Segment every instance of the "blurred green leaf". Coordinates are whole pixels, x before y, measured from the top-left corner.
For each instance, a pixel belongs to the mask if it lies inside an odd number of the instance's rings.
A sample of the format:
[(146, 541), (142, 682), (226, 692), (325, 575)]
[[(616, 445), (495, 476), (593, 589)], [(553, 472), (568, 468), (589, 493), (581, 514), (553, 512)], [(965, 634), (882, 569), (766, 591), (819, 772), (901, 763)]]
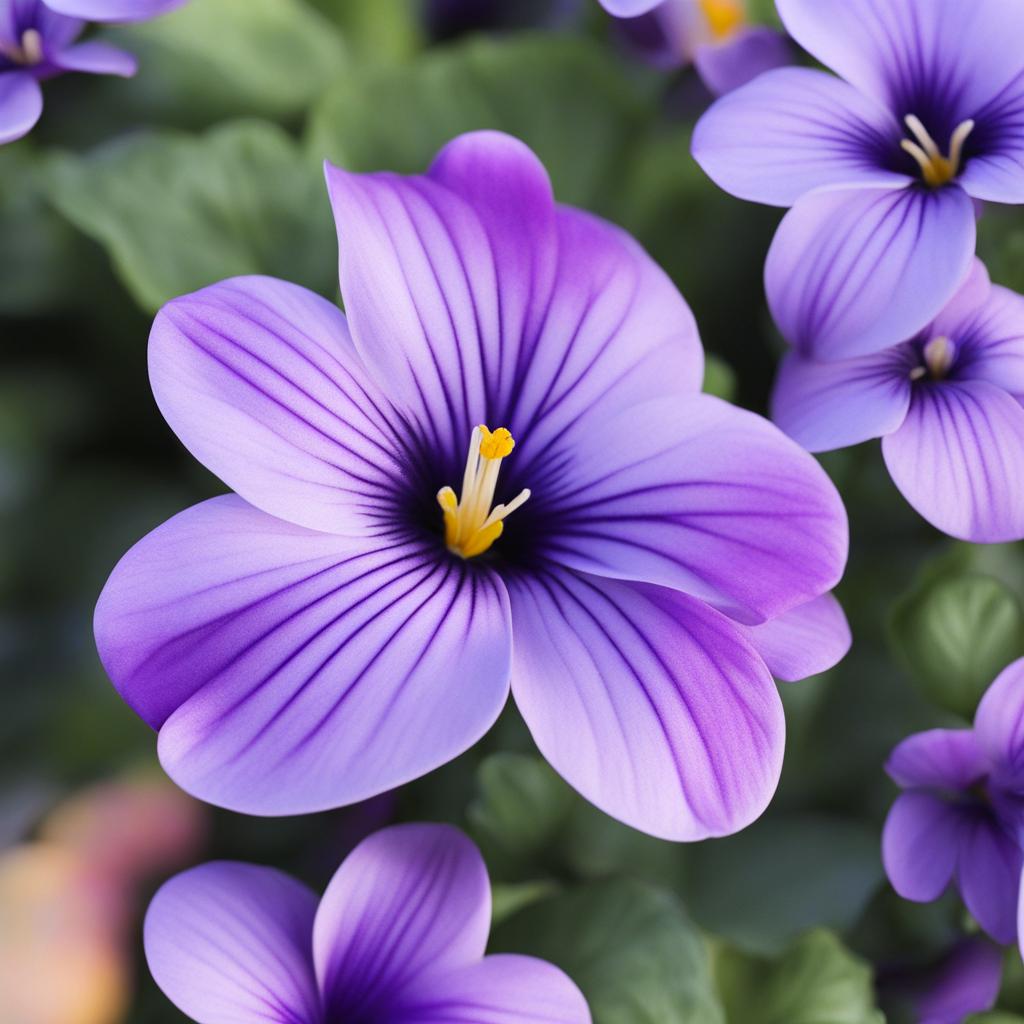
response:
[(684, 894), (690, 911), (701, 926), (752, 953), (776, 954), (808, 927), (824, 926), (842, 930), (852, 926), (883, 879), (877, 830), (855, 821), (821, 815), (788, 815), (761, 820), (736, 836), (703, 842), (688, 850), (688, 867)]
[(535, 881), (515, 884), (500, 884), (492, 886), (492, 927), (525, 907), (539, 900), (553, 896), (558, 890), (558, 886), (552, 882), (542, 881)]
[(734, 401), (736, 389), (736, 376), (730, 365), (724, 360), (712, 354), (706, 354), (705, 371), (703, 389), (705, 393), (730, 401)]
[(1016, 596), (1003, 584), (994, 578), (968, 573), (924, 581), (901, 601), (893, 616), (892, 633), (894, 647), (922, 692), (938, 706), (970, 719), (982, 695), (1002, 668), (1024, 653), (1024, 613)]
[(994, 1011), (970, 1016), (966, 1019), (965, 1024), (1024, 1024), (1024, 1018), (1015, 1014), (1007, 1013), (999, 1011)]
[(303, 159), (292, 140), (277, 126), (257, 121), (230, 122), (197, 137), (174, 133), (147, 133), (123, 139), (81, 157), (68, 156), (56, 169), (53, 198), (61, 212), (75, 225), (106, 248), (123, 282), (141, 306), (152, 311), (173, 297), (233, 275), (263, 273), (282, 277), (330, 295), (336, 290), (336, 245), (334, 229), (321, 172)]
[(492, 951), (528, 953), (558, 964), (576, 981), (587, 998), (596, 1024), (722, 1024), (722, 1009), (713, 988), (708, 955), (699, 933), (675, 899), (665, 892), (636, 881), (624, 880), (584, 886), (529, 906), (496, 928), (492, 938)]
[(412, 53), (420, 42), (419, 9), (421, 5), (417, 0), (324, 0), (311, 0), (312, 4), (340, 27), (348, 49), (368, 61), (403, 58)]
[(721, 951), (716, 959), (715, 970), (729, 1024), (884, 1024), (884, 1016), (876, 1009), (871, 968), (849, 952), (832, 933), (819, 929), (801, 937), (777, 960), (765, 960), (728, 949)]

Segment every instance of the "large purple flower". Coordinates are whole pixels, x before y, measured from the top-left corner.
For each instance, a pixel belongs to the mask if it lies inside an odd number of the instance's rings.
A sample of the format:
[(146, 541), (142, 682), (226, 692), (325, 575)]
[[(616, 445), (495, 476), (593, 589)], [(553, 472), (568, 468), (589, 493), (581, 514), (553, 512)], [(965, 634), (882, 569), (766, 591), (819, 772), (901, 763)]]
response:
[(979, 704), (973, 729), (952, 730), (940, 729), (913, 735), (898, 745), (885, 766), (891, 778), (905, 790), (893, 804), (883, 831), (883, 858), (887, 874), (897, 892), (906, 899), (927, 903), (938, 898), (954, 878), (965, 904), (983, 929), (995, 940), (1008, 945), (1018, 934), (1017, 914), (1018, 894), (1021, 888), (1024, 781), (1024, 662), (1022, 658), (1001, 672)]
[(211, 862), (173, 877), (154, 897), (144, 924), (145, 954), (156, 982), (181, 1011), (203, 1024), (351, 1024), (384, 1020), (392, 1024), (444, 1024), (467, 1020), (480, 1024), (589, 1024), (590, 1014), (582, 994), (565, 974), (545, 961), (518, 955), (484, 956), (491, 918), (490, 885), (480, 853), (463, 834), (448, 826), (415, 824), (390, 827), (364, 840), (341, 865), (320, 901), (303, 885), (274, 869), (236, 862)]
[(297, 286), (266, 278), (233, 279), (169, 303), (158, 315), (150, 340), (150, 378), (162, 413), (192, 453), (236, 491), (183, 512), (139, 543), (117, 566), (98, 603), (95, 631), (102, 659), (123, 697), (159, 732), (161, 762), (183, 788), (214, 803), (257, 814), (299, 813), (354, 802), (422, 775), (467, 749), (491, 726), (512, 690), (539, 748), (568, 781), (605, 811), (645, 831), (682, 840), (732, 832), (760, 814), (776, 785), (783, 744), (783, 716), (769, 668), (789, 679), (821, 670), (842, 656), (850, 639), (841, 611), (827, 592), (842, 574), (848, 538), (839, 496), (815, 461), (768, 422), (700, 393), (702, 354), (692, 314), (669, 280), (625, 233), (582, 212), (555, 205), (544, 168), (524, 145), (502, 134), (476, 132), (449, 143), (422, 178), (326, 170), (341, 246), (341, 289), (347, 313)]
[(936, 527), (956, 537), (981, 543), (1024, 539), (1024, 298), (1007, 289), (992, 285), (982, 264), (976, 260), (969, 279), (937, 319), (914, 339), (886, 351), (849, 360), (817, 362), (792, 353), (783, 362), (773, 396), (773, 419), (791, 436), (810, 451), (824, 451), (883, 436), (883, 454), (893, 480), (913, 507)]
[(1024, 3), (1008, 0), (776, 0), (791, 36), (842, 78), (804, 67), (771, 71), (716, 103), (698, 124), (693, 139), (693, 156), (722, 188), (741, 198), (792, 208), (783, 220), (767, 258), (766, 279), (769, 304), (781, 332), (803, 353), (821, 359), (848, 358), (882, 350), (918, 332), (947, 303), (968, 272), (975, 245), (975, 199), (1013, 204), (1024, 200)]
[(27, 135), (42, 113), (41, 81), (69, 71), (130, 77), (136, 70), (136, 61), (130, 54), (100, 41), (77, 42), (88, 21), (136, 21), (156, 16), (182, 4), (185, 0), (0, 0), (0, 145)]

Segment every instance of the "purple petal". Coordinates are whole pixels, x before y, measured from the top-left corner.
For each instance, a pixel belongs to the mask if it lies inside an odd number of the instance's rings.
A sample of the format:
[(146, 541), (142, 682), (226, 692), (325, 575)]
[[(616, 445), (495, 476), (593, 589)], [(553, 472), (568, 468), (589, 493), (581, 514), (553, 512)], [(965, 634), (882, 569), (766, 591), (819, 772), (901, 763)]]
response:
[(661, 5), (666, 0), (599, 0), (604, 9), (614, 16), (624, 18), (636, 17), (646, 13)]
[(976, 236), (974, 206), (965, 192), (956, 187), (928, 191), (915, 187), (898, 190), (868, 189), (821, 191), (803, 197), (782, 221), (766, 259), (765, 278), (769, 306), (782, 334), (806, 356), (827, 360), (844, 359), (876, 352), (911, 338), (928, 324), (954, 295), (971, 269)]
[(773, 676), (784, 681), (798, 681), (831, 669), (848, 653), (852, 640), (849, 625), (840, 603), (829, 593), (757, 626), (743, 627), (743, 631), (752, 645), (762, 657)]
[(369, 379), (351, 343), (344, 316), (333, 304), (298, 286), (263, 276), (230, 279), (168, 303), (158, 314), (150, 336), (149, 363), (151, 384), (161, 412), (192, 454), (245, 499), (270, 514), (318, 531), (355, 535), (377, 532), (394, 516), (395, 495), (408, 473), (389, 404)]
[(960, 839), (965, 827), (958, 810), (931, 793), (913, 791), (900, 794), (890, 810), (883, 829), (882, 848), (884, 867), (891, 883), (901, 897), (918, 902), (929, 902), (938, 898), (946, 888), (952, 878), (958, 855)]
[(739, 29), (724, 41), (698, 46), (694, 54), (694, 63), (703, 82), (712, 93), (719, 96), (741, 87), (765, 72), (792, 64), (795, 54), (788, 38), (782, 33), (768, 26), (753, 25)]
[(67, 48), (55, 54), (52, 60), (55, 66), (65, 71), (115, 75), (123, 77), (132, 77), (137, 71), (137, 60), (133, 55), (116, 47), (100, 41), (91, 41)]
[(762, 660), (731, 621), (700, 602), (669, 589), (613, 581), (552, 567), (509, 580), (514, 632), (513, 693), (540, 751), (567, 781), (606, 813), (644, 832), (666, 839), (690, 841), (736, 832), (760, 816), (776, 788), (784, 743), (784, 722), (778, 693)]
[(692, 154), (708, 175), (725, 191), (748, 200), (788, 207), (810, 190), (823, 186), (903, 188), (911, 178), (883, 168), (880, 156), (890, 147), (898, 147), (900, 129), (892, 114), (839, 79), (818, 70), (794, 67), (773, 70), (718, 100), (701, 118), (694, 131)]
[(990, 286), (984, 301), (971, 307), (946, 310), (932, 326), (932, 336), (944, 335), (952, 340), (956, 347), (955, 375), (958, 379), (985, 380), (1009, 393), (1019, 402), (1024, 403), (1024, 297), (1002, 286)]
[[(363, 841), (346, 859), (330, 883), (317, 913), (313, 936), (313, 956), (328, 1018), (333, 1020), (384, 1019), (377, 1015), (421, 974), (467, 966), (483, 956), (490, 924), (490, 887), (485, 866), (477, 848), (460, 831), (447, 825), (407, 824), (384, 829)], [(405, 1019), (404, 1015), (387, 1014), (388, 1019)]]
[(356, 802), (425, 774), (469, 747), (490, 727), (505, 702), (509, 683), (510, 645), (507, 594), (497, 576), (418, 543), (397, 543), (377, 550), (330, 534), (315, 533), (272, 518), (232, 496), (213, 499), (180, 514), (146, 537), (122, 559), (101, 595), (96, 614), (97, 644), (106, 669), (127, 702), (160, 731), (159, 750), (164, 769), (186, 790), (214, 804), (256, 814), (303, 813)]
[(40, 85), (29, 72), (0, 72), (0, 144), (8, 143), (24, 136), (32, 129), (41, 116), (43, 100)]
[(1016, 913), (1023, 858), (1020, 849), (987, 812), (976, 813), (962, 835), (958, 871), (959, 888), (967, 908), (983, 929), (996, 941), (1007, 945), (1014, 942), (1017, 935)]
[(981, 544), (1024, 539), (1024, 408), (1007, 393), (984, 381), (947, 381), (916, 387), (908, 416), (900, 429), (883, 440), (883, 452), (891, 477), (909, 503), (936, 528), (952, 536)]
[(922, 1024), (961, 1024), (973, 1014), (988, 1010), (994, 1005), (1000, 989), (1003, 965), (1003, 951), (987, 939), (976, 937), (964, 941), (939, 966), (926, 991), (915, 1000), (918, 1020)]
[(159, 16), (183, 5), (188, 0), (45, 0), (46, 6), (59, 13), (92, 21), (111, 22), (131, 22), (144, 20)]
[(591, 1018), (585, 999), (573, 982), (559, 968), (535, 958), (515, 955), (494, 955), (461, 970), (425, 976), (404, 993), (398, 1009), (398, 1017), (405, 1024), (457, 1024), (462, 1021), (477, 1024), (590, 1024)]
[(909, 736), (894, 748), (885, 766), (886, 771), (897, 784), (904, 788), (918, 787), (966, 791), (983, 779), (988, 771), (988, 765), (973, 731), (969, 729), (952, 730), (946, 729), (935, 729)]
[(146, 957), (154, 979), (171, 1001), (187, 1016), (205, 1024), (290, 1024), (320, 1021), (321, 1014), (311, 955), (311, 939), (317, 898), (306, 887), (276, 870), (242, 863), (215, 862), (189, 870), (167, 881), (152, 900), (145, 920), (144, 939)]
[(979, 744), (991, 764), (996, 783), (1010, 790), (1024, 791), (1024, 660), (1017, 660), (1002, 671), (983, 696), (975, 716), (975, 733)]
[(564, 439), (572, 460), (548, 494), (541, 482), (535, 490), (536, 514), (550, 516), (550, 536), (543, 542), (552, 558), (573, 568), (605, 576), (641, 580), (680, 589), (715, 605), (741, 621), (755, 623), (777, 616), (830, 590), (841, 576), (847, 553), (847, 519), (837, 492), (818, 463), (764, 419), (704, 394), (648, 403), (614, 418), (581, 420)]
[(903, 423), (910, 405), (911, 383), (905, 362), (898, 350), (847, 360), (819, 362), (791, 353), (782, 361), (772, 394), (772, 418), (779, 427), (808, 451), (819, 452), (850, 446), (891, 433)]

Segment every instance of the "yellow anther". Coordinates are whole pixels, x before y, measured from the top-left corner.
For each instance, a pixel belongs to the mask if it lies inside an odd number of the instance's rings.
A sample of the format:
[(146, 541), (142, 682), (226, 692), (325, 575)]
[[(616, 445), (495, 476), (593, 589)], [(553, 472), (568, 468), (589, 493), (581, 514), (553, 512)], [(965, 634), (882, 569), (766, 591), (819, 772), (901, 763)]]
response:
[(923, 350), (923, 355), (926, 367), (933, 378), (938, 379), (944, 378), (953, 365), (956, 346), (947, 336), (938, 336), (928, 341)]
[(514, 439), (509, 431), (504, 426), (492, 432), (484, 425), (480, 425), (482, 435), (479, 450), (481, 456), (486, 459), (501, 459), (507, 457), (512, 451), (515, 445)]
[(944, 155), (922, 122), (914, 115), (910, 114), (903, 119), (916, 140), (905, 139), (901, 140), (901, 148), (911, 156), (919, 165), (925, 183), (934, 188), (940, 187), (955, 179), (959, 173), (963, 157), (963, 147), (975, 126), (974, 120), (965, 120), (954, 131), (951, 137), (949, 156)]
[(746, 23), (746, 17), (745, 6), (742, 0), (700, 0), (700, 6), (712, 35), (715, 39), (720, 41), (729, 37), (738, 29)]

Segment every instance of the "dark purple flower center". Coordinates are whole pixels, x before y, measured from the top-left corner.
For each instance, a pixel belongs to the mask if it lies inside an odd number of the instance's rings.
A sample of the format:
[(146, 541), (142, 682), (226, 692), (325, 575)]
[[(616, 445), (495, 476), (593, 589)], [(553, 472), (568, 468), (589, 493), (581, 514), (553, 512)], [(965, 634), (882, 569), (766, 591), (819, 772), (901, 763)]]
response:
[(975, 120), (968, 119), (959, 123), (950, 134), (948, 150), (944, 153), (920, 118), (913, 114), (907, 114), (904, 119), (909, 136), (901, 139), (900, 148), (911, 157), (917, 166), (923, 181), (929, 188), (939, 188), (955, 180), (959, 174), (965, 158), (965, 146), (975, 127)]
[(925, 341), (911, 342), (911, 350), (915, 355), (909, 374), (911, 381), (917, 381), (925, 379), (940, 380), (946, 379), (956, 362), (957, 352), (957, 344), (945, 335), (937, 335)]

